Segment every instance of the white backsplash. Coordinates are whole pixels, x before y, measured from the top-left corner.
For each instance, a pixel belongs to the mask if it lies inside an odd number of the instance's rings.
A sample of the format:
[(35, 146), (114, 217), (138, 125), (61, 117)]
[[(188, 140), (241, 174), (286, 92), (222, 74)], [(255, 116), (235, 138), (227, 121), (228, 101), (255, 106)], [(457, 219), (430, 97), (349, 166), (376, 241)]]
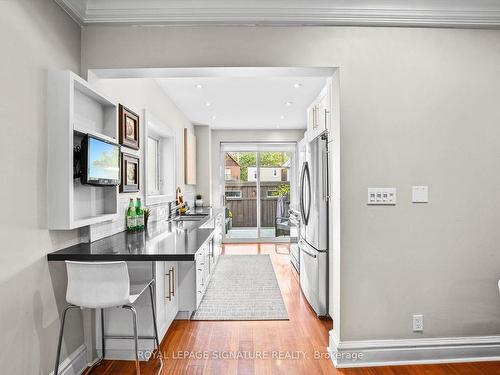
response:
[[(134, 196), (130, 194), (119, 194), (118, 211), (118, 219), (90, 225), (87, 230), (82, 230), (82, 239), (87, 242), (93, 242), (126, 230), (126, 214), (130, 198), (135, 198), (140, 197), (144, 202), (144, 197), (138, 195)], [(158, 205), (147, 206), (151, 211), (149, 222), (167, 219), (168, 215), (168, 204), (156, 204)], [(192, 192), (185, 192), (184, 195), (189, 207), (194, 207), (194, 202), (195, 194)]]

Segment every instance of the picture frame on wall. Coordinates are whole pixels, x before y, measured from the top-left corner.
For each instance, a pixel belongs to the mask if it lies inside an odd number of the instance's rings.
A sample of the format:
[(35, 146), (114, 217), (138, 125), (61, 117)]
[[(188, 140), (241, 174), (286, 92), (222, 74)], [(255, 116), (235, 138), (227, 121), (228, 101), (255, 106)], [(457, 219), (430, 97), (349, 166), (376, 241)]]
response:
[(137, 150), (139, 149), (139, 115), (134, 112), (121, 104), (119, 104), (119, 143), (124, 146)]
[(138, 156), (122, 152), (122, 166), (121, 171), (122, 175), (120, 187), (120, 192), (123, 193), (139, 192), (140, 160)]

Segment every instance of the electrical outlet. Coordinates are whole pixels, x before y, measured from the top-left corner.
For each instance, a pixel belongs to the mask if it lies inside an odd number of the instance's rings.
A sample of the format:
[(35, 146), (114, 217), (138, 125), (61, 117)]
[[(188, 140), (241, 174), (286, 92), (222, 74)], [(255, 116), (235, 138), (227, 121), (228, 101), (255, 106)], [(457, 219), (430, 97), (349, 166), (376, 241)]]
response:
[(424, 319), (422, 314), (414, 314), (413, 317), (413, 332), (423, 332), (424, 328)]

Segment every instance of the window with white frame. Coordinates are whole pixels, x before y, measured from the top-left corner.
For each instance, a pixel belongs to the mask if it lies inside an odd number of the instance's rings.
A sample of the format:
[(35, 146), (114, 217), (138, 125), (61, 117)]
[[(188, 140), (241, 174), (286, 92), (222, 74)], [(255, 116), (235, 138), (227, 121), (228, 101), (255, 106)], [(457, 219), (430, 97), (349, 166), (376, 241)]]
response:
[(146, 203), (148, 205), (168, 202), (175, 199), (176, 178), (175, 177), (175, 133), (172, 128), (157, 118), (149, 112), (145, 110), (145, 122), (146, 126), (145, 137), (145, 181)]
[(232, 178), (231, 169), (227, 168), (225, 170), (225, 180), (231, 180)]
[(147, 155), (148, 161), (147, 165), (148, 183), (148, 195), (156, 195), (160, 194), (160, 166), (159, 159), (160, 161), (159, 152), (160, 149), (159, 144), (160, 143), (159, 139), (152, 137), (148, 137), (147, 142)]

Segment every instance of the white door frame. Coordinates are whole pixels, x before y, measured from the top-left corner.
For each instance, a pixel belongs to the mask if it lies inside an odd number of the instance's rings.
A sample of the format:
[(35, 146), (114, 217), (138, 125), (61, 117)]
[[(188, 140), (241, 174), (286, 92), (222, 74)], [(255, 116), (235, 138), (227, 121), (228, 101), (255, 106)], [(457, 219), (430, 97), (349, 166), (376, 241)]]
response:
[[(245, 145), (247, 147), (251, 145), (255, 145), (255, 149), (251, 148), (240, 151), (241, 152), (256, 152), (257, 186), (256, 212), (257, 218), (257, 237), (245, 238), (231, 238), (227, 237), (225, 231), (223, 234), (223, 243), (288, 243), (290, 238), (270, 237), (261, 237), (261, 214), (260, 163), (259, 154), (264, 151), (259, 149), (259, 145), (296, 145), (297, 142), (284, 141), (284, 142), (250, 142), (221, 142), (220, 145), (219, 161), (220, 201), (221, 207), (225, 207), (225, 168), (224, 164), (226, 152), (222, 146), (224, 144)], [(296, 156), (296, 150), (295, 148), (291, 151), (286, 151), (291, 153), (292, 163), (292, 168), (294, 164)], [(290, 184), (294, 183), (291, 179)]]

